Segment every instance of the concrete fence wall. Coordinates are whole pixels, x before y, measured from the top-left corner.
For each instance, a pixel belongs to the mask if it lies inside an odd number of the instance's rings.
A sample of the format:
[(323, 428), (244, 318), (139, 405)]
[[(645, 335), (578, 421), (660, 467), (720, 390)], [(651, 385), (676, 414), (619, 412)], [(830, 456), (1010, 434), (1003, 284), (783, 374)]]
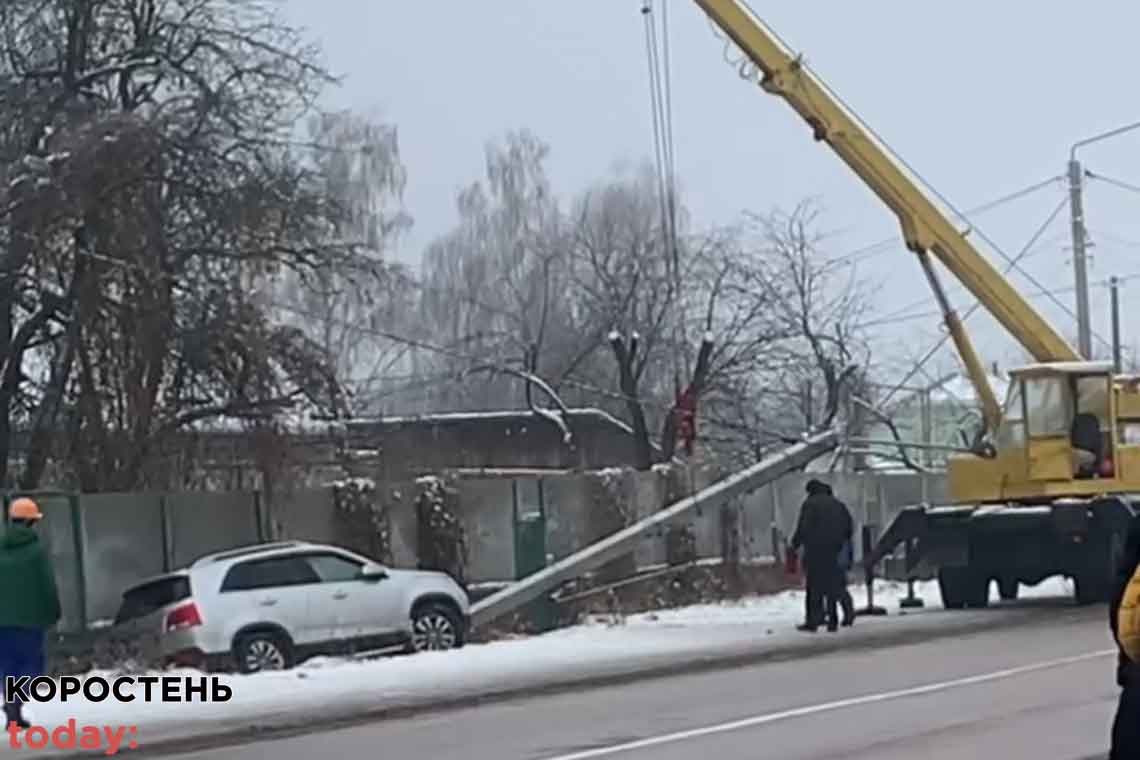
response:
[(261, 498), (255, 493), (201, 493), (169, 494), (85, 494), (49, 493), (34, 494), (45, 515), (42, 537), (55, 563), (63, 610), (60, 630), (79, 630), (115, 616), (123, 589), (139, 580), (185, 564), (204, 554), (264, 540)]
[[(114, 617), (123, 589), (140, 580), (185, 565), (204, 554), (277, 538), (292, 538), (359, 547), (359, 528), (339, 516), (330, 488), (279, 495), (271, 503), (256, 492), (193, 492), (173, 494), (37, 494), (46, 517), (42, 534), (56, 565), (64, 612), (60, 630), (75, 631)], [(716, 480), (716, 472), (701, 469), (681, 472), (641, 472), (609, 470), (596, 473), (513, 476), (463, 476), (454, 483), (469, 547), (468, 578), (472, 583), (515, 579), (515, 516), (537, 511), (545, 514), (547, 558), (558, 560)], [(870, 521), (884, 528), (903, 506), (923, 502), (935, 503), (944, 498), (944, 477), (936, 475), (835, 474), (814, 476), (831, 482), (837, 495), (850, 506), (859, 527)], [(728, 508), (737, 510), (737, 536), (743, 559), (773, 556), (772, 526), (787, 536), (793, 531), (808, 475), (789, 475), (740, 499)], [(413, 567), (417, 564), (415, 500), (419, 487), (412, 481), (381, 485), (390, 529), (388, 543), (395, 566)], [(720, 557), (722, 549), (722, 510), (698, 510), (688, 522), (695, 535), (700, 558)], [(643, 567), (666, 562), (665, 536), (663, 531), (645, 538), (622, 568)]]

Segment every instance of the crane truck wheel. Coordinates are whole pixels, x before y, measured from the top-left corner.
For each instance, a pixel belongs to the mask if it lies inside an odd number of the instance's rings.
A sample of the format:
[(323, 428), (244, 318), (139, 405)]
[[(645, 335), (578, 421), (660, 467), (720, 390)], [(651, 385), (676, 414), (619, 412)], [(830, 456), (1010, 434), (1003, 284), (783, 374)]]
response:
[(1109, 591), (1107, 579), (1100, 577), (1100, 573), (1087, 571), (1074, 577), (1074, 597), (1078, 605), (1084, 606), (1102, 603), (1108, 601)]
[(968, 584), (967, 607), (979, 609), (988, 607), (989, 601), (991, 581), (988, 576), (981, 575), (973, 571), (968, 571)]
[(990, 582), (989, 577), (968, 566), (947, 566), (939, 569), (938, 576), (939, 587), (944, 609), (983, 608), (988, 607)]
[(1019, 593), (1019, 581), (1015, 578), (1006, 577), (997, 579), (1000, 598), (1006, 601), (1017, 600)]
[(1077, 604), (1084, 606), (1105, 603), (1109, 601), (1112, 591), (1112, 580), (1116, 563), (1122, 550), (1120, 537), (1112, 534), (1108, 542), (1108, 551), (1104, 553), (1107, 559), (1103, 566), (1094, 561), (1081, 571), (1074, 575), (1074, 597)]
[(954, 567), (943, 567), (938, 570), (938, 580), (940, 595), (945, 609), (961, 609), (965, 607), (966, 599), (962, 568)]
[(1074, 598), (1078, 605), (1091, 605), (1109, 602), (1112, 592), (1113, 580), (1117, 566), (1124, 552), (1126, 527), (1108, 525), (1093, 544), (1094, 548), (1090, 553), (1087, 564), (1073, 574), (1074, 588)]

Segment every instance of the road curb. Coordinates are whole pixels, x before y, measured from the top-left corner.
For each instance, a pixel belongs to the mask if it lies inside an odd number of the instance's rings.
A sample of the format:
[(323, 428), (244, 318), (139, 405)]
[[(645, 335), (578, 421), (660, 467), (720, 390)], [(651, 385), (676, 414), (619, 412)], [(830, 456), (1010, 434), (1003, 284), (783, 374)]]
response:
[[(542, 682), (501, 688), (490, 686), (448, 698), (414, 697), (405, 704), (389, 704), (373, 709), (312, 710), (301, 716), (268, 717), (225, 727), (204, 735), (155, 740), (131, 751), (135, 757), (153, 757), (209, 750), (353, 727), (375, 722), (450, 711), (515, 700), (626, 684), (666, 677), (704, 673), (774, 662), (783, 662), (825, 656), (843, 651), (868, 651), (1028, 625), (1047, 615), (1053, 627), (1088, 619), (1076, 608), (1071, 615), (1059, 615), (1057, 609), (1030, 608), (1025, 610), (1003, 610), (1004, 616), (996, 620), (985, 616), (958, 623), (947, 617), (947, 625), (935, 628), (910, 626), (875, 633), (854, 641), (842, 634), (804, 634), (804, 638), (727, 653), (710, 652), (702, 656), (682, 655), (685, 660), (636, 666), (623, 670), (556, 677)], [(37, 756), (59, 760), (76, 760), (89, 757), (89, 753), (41, 754)]]

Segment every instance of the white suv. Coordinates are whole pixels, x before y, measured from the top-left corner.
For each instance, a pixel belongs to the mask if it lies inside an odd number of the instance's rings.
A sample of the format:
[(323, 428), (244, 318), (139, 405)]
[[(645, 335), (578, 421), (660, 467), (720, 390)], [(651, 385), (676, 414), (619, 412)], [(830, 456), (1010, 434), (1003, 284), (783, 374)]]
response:
[(469, 599), (461, 587), (446, 573), (388, 568), (340, 547), (293, 541), (246, 547), (204, 556), (185, 569), (136, 584), (124, 593), (115, 624), (142, 635), (144, 651), (153, 646), (165, 662), (214, 668), (234, 663), (243, 672), (289, 668), (308, 656), (380, 651), (399, 647), (408, 652), (456, 648), (464, 645), (469, 625)]

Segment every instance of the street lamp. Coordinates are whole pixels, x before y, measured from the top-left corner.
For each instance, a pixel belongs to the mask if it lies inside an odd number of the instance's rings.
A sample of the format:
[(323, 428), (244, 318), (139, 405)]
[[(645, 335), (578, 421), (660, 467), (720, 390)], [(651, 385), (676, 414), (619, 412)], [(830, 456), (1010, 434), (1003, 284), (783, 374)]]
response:
[(1076, 156), (1078, 148), (1138, 129), (1140, 129), (1140, 122), (1136, 122), (1104, 132), (1074, 143), (1071, 148), (1068, 168), (1073, 254), (1077, 307), (1078, 333), (1078, 351), (1086, 359), (1091, 359), (1091, 329), (1089, 312), (1086, 255), (1087, 232), (1084, 221), (1082, 192), (1083, 180), (1083, 170)]

